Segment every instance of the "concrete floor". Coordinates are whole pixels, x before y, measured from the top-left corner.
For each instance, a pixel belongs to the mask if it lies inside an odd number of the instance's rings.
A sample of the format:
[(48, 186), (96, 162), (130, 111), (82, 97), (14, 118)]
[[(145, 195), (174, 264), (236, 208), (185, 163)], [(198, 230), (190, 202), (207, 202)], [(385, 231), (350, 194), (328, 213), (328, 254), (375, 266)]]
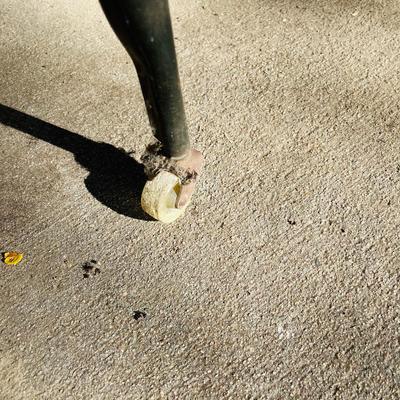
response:
[(186, 216), (170, 227), (144, 218), (138, 203), (144, 180), (142, 167), (121, 148), (138, 158), (151, 137), (138, 83), (131, 62), (111, 30), (95, 0), (1, 0), (0, 99), (0, 251), (17, 250), (25, 254), (23, 262), (15, 267), (0, 266), (0, 399), (267, 399), (400, 399), (400, 238), (400, 139), (399, 135), (400, 73), (400, 3), (396, 0), (200, 0), (170, 1), (189, 127), (195, 146), (205, 153), (207, 166), (193, 203)]

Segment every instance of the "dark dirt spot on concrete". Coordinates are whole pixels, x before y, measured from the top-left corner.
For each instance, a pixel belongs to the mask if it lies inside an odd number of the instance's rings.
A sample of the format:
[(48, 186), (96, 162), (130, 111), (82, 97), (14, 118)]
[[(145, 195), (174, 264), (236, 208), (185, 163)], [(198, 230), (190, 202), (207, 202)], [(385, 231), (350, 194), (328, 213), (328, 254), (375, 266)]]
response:
[(139, 320), (144, 319), (147, 317), (147, 313), (144, 311), (137, 310), (133, 312), (133, 317), (135, 320)]
[(94, 266), (98, 263), (97, 262), (96, 260), (92, 260), (88, 262), (85, 262), (82, 266), (82, 268), (84, 272), (83, 277), (85, 278), (89, 278), (89, 276), (94, 275), (100, 274), (101, 270), (97, 267)]

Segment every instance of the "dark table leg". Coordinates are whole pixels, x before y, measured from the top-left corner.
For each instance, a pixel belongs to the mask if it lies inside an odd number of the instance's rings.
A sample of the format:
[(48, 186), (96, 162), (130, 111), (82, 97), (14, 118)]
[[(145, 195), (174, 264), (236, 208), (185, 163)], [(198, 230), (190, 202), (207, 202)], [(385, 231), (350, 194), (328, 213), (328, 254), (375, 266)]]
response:
[(190, 148), (180, 84), (171, 23), (168, 4), (168, 0), (100, 0), (101, 5), (112, 27), (134, 62), (140, 82), (147, 110), (154, 134), (161, 142), (166, 156), (178, 159), (186, 155)]

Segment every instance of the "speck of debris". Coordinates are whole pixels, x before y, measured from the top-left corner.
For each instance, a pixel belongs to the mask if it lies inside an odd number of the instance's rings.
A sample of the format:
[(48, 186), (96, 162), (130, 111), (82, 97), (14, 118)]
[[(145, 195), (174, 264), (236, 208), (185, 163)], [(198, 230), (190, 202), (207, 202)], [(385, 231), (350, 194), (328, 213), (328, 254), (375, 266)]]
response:
[(82, 269), (84, 272), (83, 276), (84, 278), (88, 278), (91, 275), (95, 275), (100, 274), (101, 270), (97, 267), (93, 266), (98, 263), (97, 262), (96, 260), (91, 260), (91, 261), (83, 263), (82, 268)]
[(147, 317), (147, 313), (143, 311), (137, 310), (133, 312), (133, 317), (135, 320), (139, 320), (144, 319)]
[(345, 230), (346, 229), (342, 228), (340, 229), (343, 234), (345, 231)]
[(296, 221), (289, 219), (286, 221), (291, 225), (296, 225)]
[(82, 269), (86, 272), (87, 272), (91, 271), (94, 267), (90, 262), (86, 262), (82, 265)]

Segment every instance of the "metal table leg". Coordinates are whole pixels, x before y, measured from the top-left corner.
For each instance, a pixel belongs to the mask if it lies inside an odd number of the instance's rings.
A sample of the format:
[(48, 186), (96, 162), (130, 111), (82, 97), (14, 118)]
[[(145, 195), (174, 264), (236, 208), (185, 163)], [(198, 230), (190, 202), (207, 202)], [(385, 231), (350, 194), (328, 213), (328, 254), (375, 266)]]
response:
[(134, 62), (137, 71), (149, 118), (155, 136), (163, 144), (163, 151), (167, 157), (178, 159), (182, 158), (190, 151), (190, 146), (181, 91), (169, 9), (167, 0), (100, 0), (101, 5), (112, 27)]

